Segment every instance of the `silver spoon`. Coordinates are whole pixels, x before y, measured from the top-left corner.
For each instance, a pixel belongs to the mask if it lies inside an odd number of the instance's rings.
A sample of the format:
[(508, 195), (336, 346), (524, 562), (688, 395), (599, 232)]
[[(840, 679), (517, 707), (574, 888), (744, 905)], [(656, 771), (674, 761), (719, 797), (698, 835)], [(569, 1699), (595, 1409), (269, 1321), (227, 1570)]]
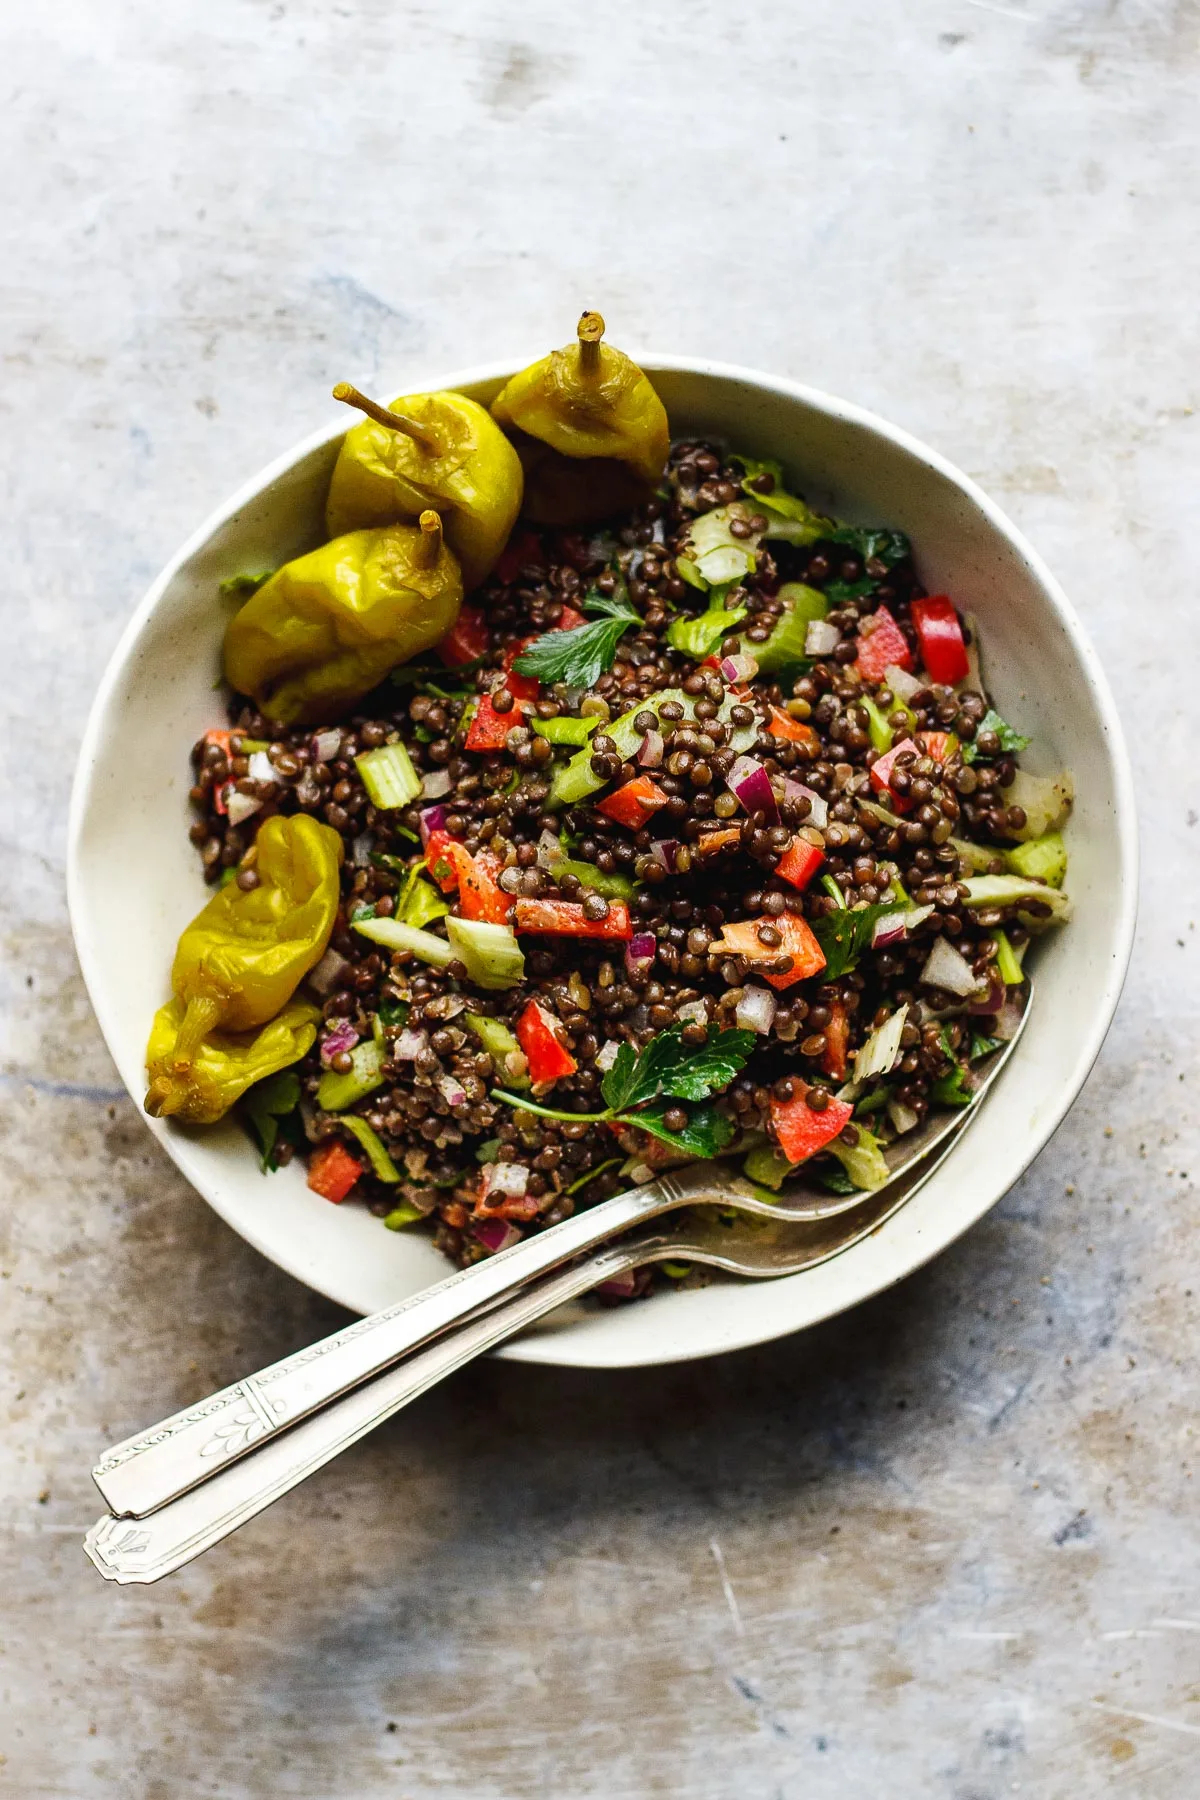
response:
[[(364, 1318), (112, 1447), (93, 1470), (93, 1478), (114, 1516), (141, 1518), (207, 1480), (233, 1460), (330, 1403), (478, 1311), (494, 1307), (519, 1288), (603, 1242), (684, 1206), (715, 1205), (779, 1223), (816, 1224), (861, 1207), (876, 1197), (863, 1191), (835, 1197), (802, 1176), (789, 1180), (778, 1199), (770, 1199), (724, 1164), (704, 1161), (668, 1173), (651, 1183), (617, 1196), (385, 1310)], [(982, 1081), (969, 1113), (935, 1114), (884, 1151), (892, 1177), (883, 1193), (960, 1130), (1013, 1051), (1029, 1014), (1031, 992), (1014, 1037), (977, 1066)]]
[(155, 1582), (215, 1545), (411, 1401), (479, 1355), (599, 1285), (654, 1262), (681, 1260), (702, 1264), (748, 1279), (776, 1279), (809, 1269), (836, 1256), (875, 1231), (925, 1183), (953, 1149), (966, 1122), (961, 1115), (926, 1163), (872, 1196), (838, 1223), (811, 1221), (798, 1225), (743, 1217), (731, 1226), (724, 1210), (706, 1206), (675, 1221), (647, 1227), (569, 1267), (529, 1284), (505, 1303), (473, 1317), (403, 1362), (360, 1386), (286, 1432), (274, 1435), (197, 1487), (139, 1519), (103, 1517), (84, 1538), (85, 1551), (104, 1578), (123, 1584)]

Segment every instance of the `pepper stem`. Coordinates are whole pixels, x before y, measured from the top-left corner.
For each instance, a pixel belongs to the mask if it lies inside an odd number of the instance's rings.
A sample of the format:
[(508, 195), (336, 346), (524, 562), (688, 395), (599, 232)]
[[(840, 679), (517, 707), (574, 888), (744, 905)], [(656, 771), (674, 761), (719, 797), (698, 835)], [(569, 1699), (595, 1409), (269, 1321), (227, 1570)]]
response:
[(413, 560), (416, 567), (428, 571), (433, 570), (436, 566), (441, 552), (443, 540), (442, 521), (440, 515), (431, 508), (420, 513), (419, 520), (420, 536), (414, 551)]
[(581, 373), (590, 376), (598, 374), (600, 367), (600, 346), (605, 330), (604, 318), (597, 312), (586, 311), (581, 315), (577, 328), (577, 336), (579, 344), (579, 367)]
[(399, 432), (413, 440), (426, 454), (435, 455), (439, 453), (439, 445), (424, 425), (407, 415), (386, 407), (372, 400), (351, 384), (343, 382), (333, 388), (332, 395), (335, 399), (355, 407), (372, 420), (388, 429)]
[(191, 1069), (202, 1041), (221, 1019), (222, 1007), (215, 998), (194, 995), (187, 1000), (185, 1015), (179, 1026), (170, 1058), (171, 1069), (178, 1075), (186, 1075)]

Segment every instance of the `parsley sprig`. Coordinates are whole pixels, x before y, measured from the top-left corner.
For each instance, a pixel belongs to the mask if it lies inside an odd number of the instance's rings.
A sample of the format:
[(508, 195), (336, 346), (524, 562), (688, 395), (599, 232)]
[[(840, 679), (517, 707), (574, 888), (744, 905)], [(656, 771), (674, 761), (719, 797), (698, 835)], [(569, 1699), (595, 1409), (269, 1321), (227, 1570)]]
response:
[(989, 709), (978, 723), (974, 740), (964, 745), (962, 754), (964, 762), (973, 763), (985, 754), (978, 747), (978, 737), (985, 732), (994, 733), (998, 740), (999, 748), (998, 754), (1019, 753), (1029, 746), (1031, 739), (1011, 726), (993, 709)]
[(642, 623), (641, 615), (632, 609), (624, 595), (604, 596), (593, 589), (582, 604), (582, 611), (596, 616), (592, 622), (567, 630), (552, 631), (535, 638), (514, 661), (516, 671), (549, 684), (560, 682), (572, 687), (589, 688), (613, 665), (619, 640), (630, 627)]
[(862, 952), (870, 946), (876, 921), (887, 915), (910, 910), (910, 903), (902, 901), (863, 906), (850, 909), (840, 908), (812, 921), (812, 928), (827, 961), (822, 977), (827, 982), (835, 980), (855, 967)]
[[(755, 1033), (734, 1029), (720, 1030), (703, 1046), (693, 1051), (683, 1044), (678, 1024), (659, 1034), (640, 1053), (624, 1042), (600, 1086), (607, 1107), (600, 1113), (575, 1113), (548, 1108), (501, 1089), (493, 1089), (492, 1097), (518, 1109), (572, 1123), (611, 1123), (638, 1126), (675, 1148), (702, 1158), (711, 1158), (729, 1143), (735, 1133), (732, 1123), (707, 1102), (713, 1094), (724, 1089), (744, 1065), (754, 1045)], [(680, 1131), (669, 1130), (663, 1120), (673, 1101), (693, 1101), (686, 1126)]]

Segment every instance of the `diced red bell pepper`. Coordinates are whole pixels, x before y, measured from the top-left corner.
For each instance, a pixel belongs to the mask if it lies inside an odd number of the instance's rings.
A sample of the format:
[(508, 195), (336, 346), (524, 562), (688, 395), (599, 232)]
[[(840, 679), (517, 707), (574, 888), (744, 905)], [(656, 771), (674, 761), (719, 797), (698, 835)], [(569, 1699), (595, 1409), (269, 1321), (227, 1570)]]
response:
[(439, 829), (430, 832), (425, 851), (425, 859), (429, 872), (444, 894), (450, 892), (458, 885), (459, 876), (455, 852), (462, 848), (445, 830)]
[(521, 722), (521, 715), (515, 712), (501, 713), (496, 712), (489, 694), (481, 695), (464, 744), (467, 750), (489, 753), (493, 753), (503, 749), (510, 729)]
[[(233, 754), (231, 744), (232, 733), (228, 730), (214, 728), (204, 733), (202, 741), (205, 746), (215, 745), (223, 751), (227, 759), (231, 759)], [(227, 812), (226, 789), (228, 782), (215, 783), (211, 791), (213, 806), (218, 815), (225, 816)]]
[(702, 857), (707, 857), (737, 846), (741, 841), (741, 832), (739, 828), (732, 827), (722, 830), (709, 831), (700, 836), (695, 847), (698, 854)]
[(563, 630), (574, 629), (587, 623), (585, 616), (572, 607), (564, 603), (558, 623), (552, 628), (556, 630)]
[(452, 884), (458, 887), (460, 912), (463, 919), (505, 923), (512, 912), (513, 900), (498, 885), (497, 877), (502, 866), (499, 859), (482, 852), (473, 858), (462, 844), (439, 833), (446, 840), (438, 846), (437, 859), (449, 862), (453, 870)]
[(339, 1203), (345, 1199), (363, 1172), (365, 1166), (352, 1156), (339, 1139), (329, 1139), (315, 1147), (309, 1157), (308, 1164), (307, 1187), (333, 1203)]
[(532, 641), (532, 637), (526, 636), (510, 646), (504, 653), (502, 665), (505, 671), (505, 685), (516, 702), (537, 700), (540, 689), (540, 684), (537, 678), (516, 672), (513, 667), (515, 661)]
[(886, 668), (893, 665), (911, 671), (913, 664), (912, 653), (903, 632), (887, 607), (881, 605), (874, 614), (863, 619), (859, 628), (859, 646), (856, 664), (857, 673), (865, 681), (877, 686), (884, 678)]
[(934, 682), (951, 686), (965, 679), (969, 671), (969, 660), (957, 611), (949, 596), (935, 596), (912, 601), (911, 613), (926, 671)]
[(847, 1069), (847, 1056), (849, 1033), (849, 1019), (844, 1003), (837, 999), (830, 1004), (830, 1021), (824, 1029), (825, 1049), (822, 1059), (822, 1068), (825, 1073), (840, 1082), (845, 1080)]
[(448, 667), (456, 667), (476, 660), (487, 653), (489, 636), (486, 616), (480, 608), (463, 604), (453, 628), (435, 647), (437, 654)]
[(911, 797), (898, 795), (890, 786), (891, 773), (897, 757), (906, 750), (918, 758), (922, 752), (920, 748), (911, 738), (905, 738), (895, 744), (872, 764), (870, 771), (871, 782), (877, 791), (886, 795), (893, 810), (903, 813), (911, 808), (912, 802)]
[[(817, 973), (825, 967), (826, 959), (817, 940), (805, 920), (794, 914), (786, 912), (778, 917), (765, 915), (760, 919), (726, 923), (719, 938), (710, 946), (712, 950), (746, 958), (752, 964), (771, 962), (789, 955), (793, 966), (786, 972), (774, 974), (761, 971), (763, 979), (780, 991)], [(778, 933), (781, 941), (776, 947), (764, 944), (758, 936), (758, 927), (770, 925)]]
[(959, 741), (956, 735), (940, 731), (925, 731), (918, 734), (919, 741), (924, 753), (939, 763), (945, 764), (959, 747)]
[(535, 1001), (530, 999), (517, 1021), (516, 1036), (527, 1060), (530, 1079), (536, 1084), (552, 1082), (575, 1073), (578, 1065), (561, 1040), (562, 1025)]
[(770, 718), (768, 729), (770, 735), (784, 740), (815, 746), (819, 740), (816, 732), (811, 726), (799, 720), (794, 719), (783, 709), (775, 705), (769, 706)]
[(648, 775), (641, 775), (626, 783), (597, 804), (597, 808), (603, 815), (633, 832), (641, 831), (658, 809), (666, 804), (668, 797)]
[(514, 907), (513, 922), (516, 931), (624, 941), (631, 940), (633, 933), (628, 906), (622, 901), (610, 900), (607, 916), (601, 919), (588, 919), (580, 903), (545, 899), (518, 899)]
[(824, 851), (802, 838), (797, 837), (776, 866), (775, 874), (800, 890), (805, 888), (824, 859)]
[(516, 580), (523, 568), (530, 567), (545, 568), (546, 556), (538, 533), (526, 530), (511, 539), (495, 565), (494, 575), (503, 583), (508, 584)]
[(813, 1111), (807, 1104), (808, 1087), (794, 1078), (799, 1091), (791, 1100), (782, 1101), (772, 1098), (770, 1105), (771, 1121), (783, 1153), (792, 1164), (799, 1164), (826, 1147), (848, 1125), (853, 1113), (853, 1105), (830, 1097), (827, 1107), (821, 1111)]

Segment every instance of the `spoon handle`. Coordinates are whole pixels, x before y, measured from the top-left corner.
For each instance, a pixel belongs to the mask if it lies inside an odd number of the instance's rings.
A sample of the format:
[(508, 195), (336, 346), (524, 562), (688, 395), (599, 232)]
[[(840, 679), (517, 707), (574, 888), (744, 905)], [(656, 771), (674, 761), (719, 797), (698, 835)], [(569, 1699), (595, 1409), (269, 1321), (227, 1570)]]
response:
[(486, 1312), (270, 1441), (257, 1441), (251, 1455), (232, 1464), (142, 1519), (104, 1517), (87, 1533), (83, 1548), (103, 1577), (121, 1584), (155, 1582), (217, 1543), (439, 1381), (552, 1310), (647, 1260), (648, 1246), (644, 1238), (637, 1243), (613, 1246), (524, 1288), (516, 1297)]

